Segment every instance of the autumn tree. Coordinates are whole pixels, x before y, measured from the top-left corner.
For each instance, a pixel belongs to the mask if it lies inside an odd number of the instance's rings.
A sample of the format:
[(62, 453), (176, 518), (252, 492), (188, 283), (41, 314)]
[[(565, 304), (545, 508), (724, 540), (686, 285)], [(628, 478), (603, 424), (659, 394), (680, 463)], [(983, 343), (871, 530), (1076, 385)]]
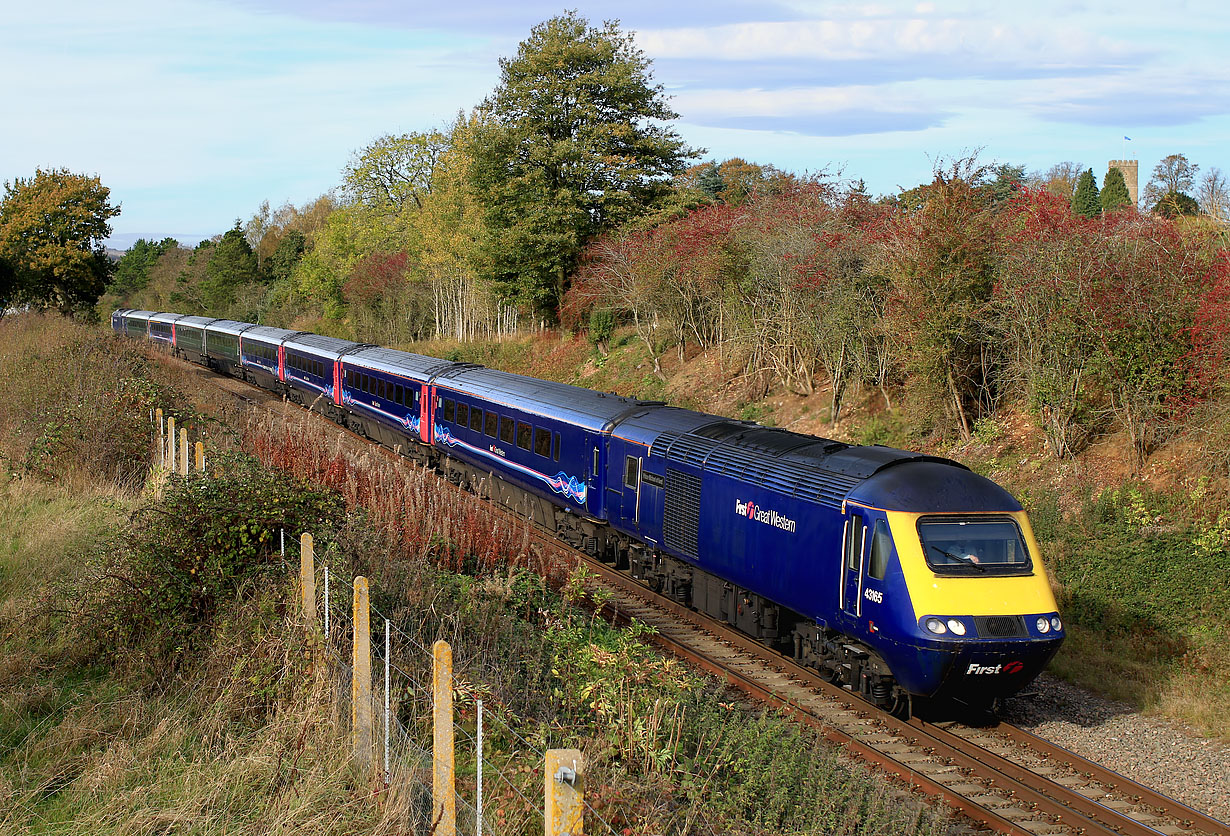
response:
[(994, 401), (995, 336), (992, 328), (991, 303), (995, 272), (995, 229), (990, 197), (984, 184), (987, 170), (972, 158), (963, 158), (938, 169), (917, 210), (901, 213), (889, 221), (878, 238), (873, 266), (884, 274), (891, 284), (886, 320), (918, 398), (939, 408), (963, 436), (969, 438), (974, 422), (991, 411)]
[(1078, 163), (1070, 161), (1063, 161), (1052, 166), (1043, 174), (1038, 176), (1038, 184), (1050, 193), (1063, 198), (1071, 204), (1077, 184), (1085, 168)]
[(1196, 237), (1182, 235), (1173, 222), (1154, 216), (1119, 213), (1100, 226), (1087, 242), (1090, 282), (1086, 303), (1089, 307), (1089, 332), (1098, 347), (1094, 368), (1101, 388), (1108, 395), (1110, 408), (1126, 432), (1137, 466), (1163, 438), (1176, 419), (1176, 409), (1192, 396), (1189, 389), (1193, 318), (1211, 269), (1212, 250)]
[(1225, 176), (1220, 168), (1215, 167), (1208, 170), (1202, 179), (1198, 191), (1197, 196), (1201, 210), (1206, 214), (1219, 221), (1225, 221), (1230, 220), (1230, 187)]
[(1087, 169), (1079, 178), (1072, 201), (1072, 210), (1074, 214), (1086, 218), (1092, 218), (1101, 212), (1098, 187), (1092, 169)]
[(1131, 205), (1131, 200), (1122, 171), (1116, 167), (1110, 167), (1107, 173), (1099, 197), (1099, 201), (1102, 212), (1110, 212), (1123, 207)]
[(0, 298), (0, 306), (15, 301), (56, 308), (63, 314), (91, 314), (112, 271), (112, 265), (106, 253), (104, 242), (111, 232), (109, 220), (119, 214), (120, 209), (109, 202), (110, 192), (97, 177), (75, 174), (65, 169), (37, 170), (34, 176), (4, 183), (4, 198), (0, 203), (0, 260), (7, 263), (10, 274), (8, 299)]
[(501, 83), (480, 107), (480, 118), (470, 151), (472, 183), (483, 211), (482, 268), (504, 294), (553, 317), (585, 242), (604, 231), (614, 229), (662, 199), (669, 192), (671, 177), (683, 169), (686, 160), (696, 155), (673, 130), (660, 124), (678, 117), (667, 105), (662, 86), (653, 84), (649, 61), (614, 21), (596, 29), (572, 11), (536, 25), (513, 58), (500, 59)]
[(1090, 436), (1096, 413), (1091, 379), (1097, 347), (1091, 335), (1088, 301), (1092, 279), (1089, 272), (1098, 261), (1097, 251), (1088, 242), (1088, 226), (1072, 213), (1068, 198), (1043, 189), (1022, 191), (1005, 221), (995, 293), (996, 311), (995, 324), (1001, 335), (1005, 355), (1002, 376), (1011, 388), (1022, 394), (1055, 457), (1064, 458), (1079, 452)]
[(395, 215), (408, 207), (421, 209), (432, 188), (433, 175), (442, 155), (449, 147), (448, 137), (437, 131), (382, 136), (355, 154), (343, 171), (343, 191), (349, 199)]
[(1188, 194), (1192, 191), (1199, 166), (1191, 163), (1184, 154), (1172, 154), (1163, 158), (1153, 169), (1151, 178), (1144, 190), (1145, 205), (1152, 206), (1158, 204), (1170, 195)]

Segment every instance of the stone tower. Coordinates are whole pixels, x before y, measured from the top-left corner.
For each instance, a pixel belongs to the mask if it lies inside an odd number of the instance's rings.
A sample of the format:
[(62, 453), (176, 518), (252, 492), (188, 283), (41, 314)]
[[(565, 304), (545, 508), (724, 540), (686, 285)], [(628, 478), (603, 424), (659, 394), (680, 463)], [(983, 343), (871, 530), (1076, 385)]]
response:
[(1122, 172), (1133, 207), (1138, 205), (1138, 171), (1139, 165), (1138, 160), (1111, 160), (1108, 164), (1108, 169), (1117, 168)]

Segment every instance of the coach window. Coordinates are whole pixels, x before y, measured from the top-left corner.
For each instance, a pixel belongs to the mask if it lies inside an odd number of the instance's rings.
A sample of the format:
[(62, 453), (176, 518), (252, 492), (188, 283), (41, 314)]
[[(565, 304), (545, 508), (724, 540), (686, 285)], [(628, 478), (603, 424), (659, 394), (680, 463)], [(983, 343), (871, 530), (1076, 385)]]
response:
[(885, 578), (889, 556), (892, 547), (892, 543), (885, 520), (878, 520), (875, 526), (868, 575), (874, 579), (881, 580)]
[(554, 438), (553, 449), (553, 458), (557, 463), (560, 459), (561, 451), (561, 435), (559, 432), (555, 432), (553, 438)]
[(513, 443), (514, 435), (514, 421), (511, 417), (505, 416), (500, 416), (500, 431), (499, 435), (501, 442), (508, 444)]
[(469, 406), (466, 404), (458, 402), (456, 406), (456, 423), (462, 428), (468, 428), (469, 422)]
[(452, 422), (455, 420), (455, 403), (452, 399), (443, 399), (443, 418), (445, 421)]
[(626, 456), (624, 482), (626, 487), (635, 488), (638, 486), (639, 478), (639, 459), (631, 456)]
[(539, 455), (549, 459), (551, 451), (551, 434), (549, 430), (539, 427), (534, 429), (534, 452)]
[(369, 375), (361, 372), (359, 389), (365, 393), (370, 394), (371, 390), (371, 379)]
[(486, 435), (495, 438), (498, 434), (498, 414), (488, 409), (485, 414), (485, 422), (484, 431)]
[(532, 426), (526, 423), (518, 421), (516, 425), (516, 445), (522, 449), (529, 451), (531, 447)]
[(471, 409), (469, 426), (471, 430), (477, 433), (481, 433), (483, 429), (484, 417), (483, 410), (476, 407)]

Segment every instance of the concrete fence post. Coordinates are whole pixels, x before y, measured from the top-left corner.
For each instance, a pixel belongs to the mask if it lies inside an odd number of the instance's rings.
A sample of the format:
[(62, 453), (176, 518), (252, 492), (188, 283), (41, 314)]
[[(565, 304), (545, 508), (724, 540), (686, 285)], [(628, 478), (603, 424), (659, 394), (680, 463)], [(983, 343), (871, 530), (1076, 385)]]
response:
[(364, 775), (371, 773), (372, 765), (373, 746), (369, 587), (367, 578), (360, 576), (354, 579), (353, 607), (352, 712), (353, 758)]
[(176, 437), (175, 424), (175, 417), (169, 416), (167, 422), (167, 436), (163, 455), (167, 470), (171, 473), (175, 473), (175, 441)]
[(454, 754), (452, 649), (447, 642), (438, 639), (433, 646), (433, 798), (432, 819), (434, 836), (456, 836), (455, 758)]
[(195, 466), (198, 473), (205, 473), (205, 466), (204, 447), (203, 442), (197, 441), (195, 444)]
[(580, 751), (573, 749), (551, 749), (546, 752), (544, 776), (545, 790), (544, 815), (546, 836), (583, 836), (583, 798), (584, 770)]
[(180, 463), (179, 468), (182, 475), (187, 476), (189, 472), (188, 433), (186, 427), (179, 430), (179, 447)]
[(303, 616), (309, 627), (314, 625), (316, 621), (316, 595), (313, 536), (306, 532), (301, 535), (301, 559), (300, 573)]

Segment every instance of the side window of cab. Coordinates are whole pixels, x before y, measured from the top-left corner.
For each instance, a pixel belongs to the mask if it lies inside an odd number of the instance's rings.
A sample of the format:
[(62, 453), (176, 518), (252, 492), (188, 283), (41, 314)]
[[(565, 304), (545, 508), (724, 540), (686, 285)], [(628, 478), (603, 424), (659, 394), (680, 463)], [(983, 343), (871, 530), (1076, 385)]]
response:
[(886, 575), (888, 563), (892, 548), (892, 540), (885, 520), (877, 520), (874, 531), (868, 573), (868, 577), (882, 581)]

